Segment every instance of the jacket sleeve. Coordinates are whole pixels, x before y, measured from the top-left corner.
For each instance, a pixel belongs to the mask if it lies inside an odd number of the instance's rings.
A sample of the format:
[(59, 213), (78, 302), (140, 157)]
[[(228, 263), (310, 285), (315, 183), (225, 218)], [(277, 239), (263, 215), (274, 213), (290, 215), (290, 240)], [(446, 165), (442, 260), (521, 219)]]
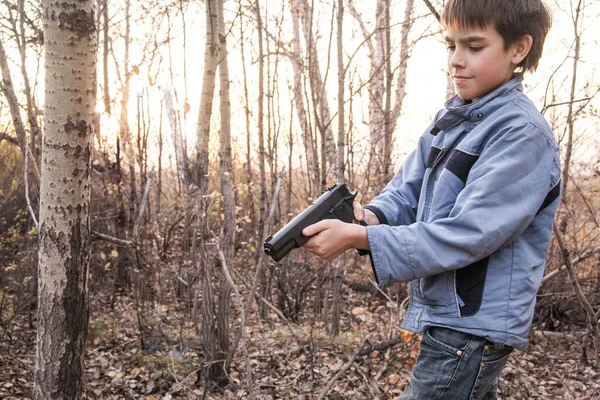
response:
[(464, 188), (457, 196), (455, 204), (448, 216), (429, 223), (417, 222), (407, 226), (390, 226), (380, 225), (367, 227), (367, 234), (372, 254), (374, 269), (381, 287), (400, 281), (408, 281), (438, 274), (445, 271), (462, 268), (486, 257), (521, 234), (533, 220), (551, 187), (551, 178), (560, 167), (556, 156), (557, 150), (543, 128), (529, 122), (520, 125), (507, 127), (490, 140), (471, 169)]
[(421, 188), (426, 167), (426, 163), (433, 136), (427, 132), (420, 137), (417, 148), (408, 156), (393, 179), (387, 185), (380, 194), (371, 201), (365, 208), (374, 212), (378, 218), (381, 224), (390, 225), (408, 225), (415, 222)]

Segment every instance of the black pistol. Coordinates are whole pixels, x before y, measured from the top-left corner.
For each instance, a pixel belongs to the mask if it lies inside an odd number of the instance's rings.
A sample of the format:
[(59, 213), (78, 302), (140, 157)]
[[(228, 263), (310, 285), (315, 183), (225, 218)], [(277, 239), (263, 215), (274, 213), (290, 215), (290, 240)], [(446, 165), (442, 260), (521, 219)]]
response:
[(278, 262), (286, 256), (292, 249), (300, 247), (310, 238), (303, 235), (302, 230), (306, 227), (324, 219), (338, 219), (344, 222), (351, 223), (354, 219), (353, 204), (357, 191), (350, 192), (344, 183), (336, 183), (330, 187), (304, 211), (298, 215), (275, 234), (266, 239), (264, 245), (264, 250), (265, 254), (271, 256), (274, 261)]

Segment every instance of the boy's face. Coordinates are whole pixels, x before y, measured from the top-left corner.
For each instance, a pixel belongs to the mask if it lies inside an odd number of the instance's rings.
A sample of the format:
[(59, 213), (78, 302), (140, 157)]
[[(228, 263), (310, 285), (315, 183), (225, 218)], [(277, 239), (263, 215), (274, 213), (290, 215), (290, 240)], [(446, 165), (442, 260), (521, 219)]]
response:
[(445, 32), (445, 39), (448, 51), (448, 63), (449, 73), (452, 78), (456, 93), (461, 99), (476, 101), (500, 86), (510, 80), (519, 61), (515, 64), (515, 50), (513, 45), (507, 52), (504, 48), (504, 41), (502, 37), (492, 25), (488, 25), (485, 29), (477, 28), (470, 28), (458, 30), (449, 28)]

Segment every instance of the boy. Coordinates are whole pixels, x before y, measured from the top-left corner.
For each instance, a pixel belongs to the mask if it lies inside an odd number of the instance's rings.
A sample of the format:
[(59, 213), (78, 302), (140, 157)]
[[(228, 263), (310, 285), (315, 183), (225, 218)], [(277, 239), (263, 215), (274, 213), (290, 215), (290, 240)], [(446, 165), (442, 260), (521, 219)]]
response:
[(448, 52), (448, 66), (457, 94), (448, 101), (419, 140), (418, 148), (407, 158), (399, 172), (381, 193), (365, 209), (355, 203), (355, 219), (368, 223), (367, 227), (330, 220), (325, 220), (306, 228), (304, 234), (312, 237), (303, 248), (312, 253), (329, 260), (350, 248), (371, 250), (375, 278), (382, 288), (399, 281), (410, 281), (411, 298), (403, 328), (417, 332), (424, 331), (420, 354), (402, 399), (495, 399), (495, 383), (512, 349), (525, 347), (551, 236), (554, 214), (560, 198), (560, 163), (558, 147), (550, 127), (532, 103), (522, 92), (522, 74), (536, 69), (551, 21), (547, 8), (540, 0), (448, 0), (442, 15)]

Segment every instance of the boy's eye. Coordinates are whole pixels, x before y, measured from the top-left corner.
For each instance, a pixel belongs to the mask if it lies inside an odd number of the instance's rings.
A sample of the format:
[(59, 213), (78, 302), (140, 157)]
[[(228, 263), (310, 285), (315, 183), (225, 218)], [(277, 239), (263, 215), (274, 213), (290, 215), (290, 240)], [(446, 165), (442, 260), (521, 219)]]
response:
[(448, 51), (454, 51), (456, 47), (455, 45), (447, 44), (447, 46), (446, 46)]
[(478, 52), (484, 49), (482, 48), (484, 47), (478, 46), (472, 46), (471, 45), (470, 50), (474, 52)]

